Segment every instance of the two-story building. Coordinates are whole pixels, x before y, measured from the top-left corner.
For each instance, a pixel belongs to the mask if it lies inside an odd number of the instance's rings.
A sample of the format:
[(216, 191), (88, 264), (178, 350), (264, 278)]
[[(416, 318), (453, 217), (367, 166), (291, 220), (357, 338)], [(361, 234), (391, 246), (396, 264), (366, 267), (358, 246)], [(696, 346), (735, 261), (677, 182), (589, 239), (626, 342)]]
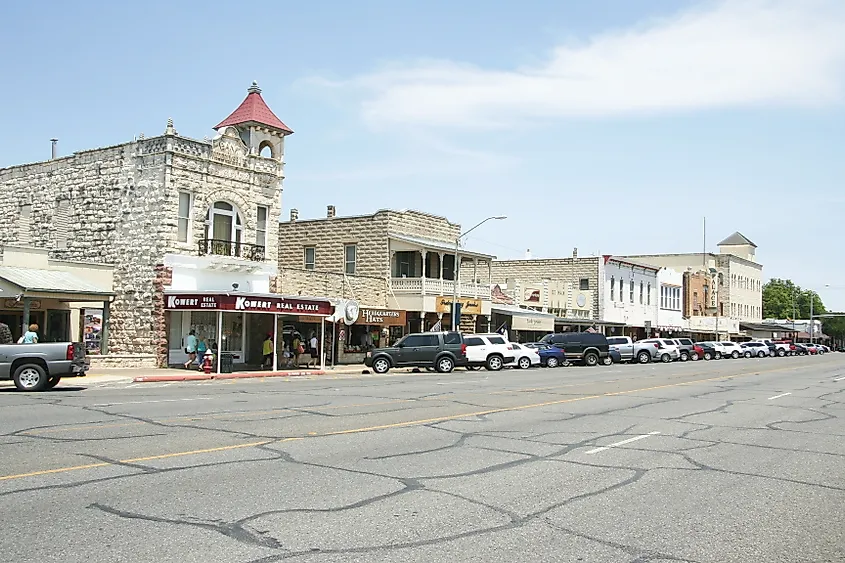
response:
[[(602, 270), (604, 283), (603, 298), (603, 320), (624, 325), (622, 333), (636, 339), (641, 339), (651, 335), (658, 327), (658, 267), (626, 258), (611, 256), (604, 256)], [(674, 306), (674, 301), (668, 302), (666, 304)]]
[(683, 273), (670, 268), (660, 268), (657, 273), (658, 293), (657, 300), (658, 304), (656, 328), (661, 336), (673, 337), (687, 330), (689, 324), (685, 321), (684, 310), (685, 299), (684, 288), (684, 277)]
[[(333, 312), (329, 300), (276, 295), (278, 223), (283, 176), (285, 139), (293, 132), (266, 105), (257, 84), (253, 83), (241, 105), (217, 126), (214, 139), (197, 140), (180, 135), (170, 119), (162, 135), (147, 138), (142, 134), (126, 143), (0, 170), (0, 209), (9, 227), (0, 231), (0, 245), (30, 245), (46, 250), (52, 260), (108, 265), (114, 270), (100, 313), (102, 357), (93, 359), (103, 365), (146, 366), (179, 364), (186, 360), (183, 339), (191, 330), (208, 345), (228, 354), (236, 364), (260, 364), (262, 342), (269, 333), (274, 337), (294, 320), (310, 319), (312, 332), (322, 331), (322, 319)], [(42, 287), (45, 293), (63, 288)]]
[(490, 331), (491, 297), (491, 264), (494, 256), (459, 246), (456, 260), (455, 245), (462, 228), (443, 217), (412, 210), (381, 210), (372, 214), (355, 216), (338, 216), (334, 206), (328, 205), (325, 218), (301, 219), (297, 210), (291, 210), (289, 220), (279, 224), (279, 289), (282, 293), (316, 295), (328, 298), (343, 297), (356, 300), (363, 308), (359, 321), (348, 327), (339, 327), (334, 339), (338, 362), (360, 362), (366, 350), (380, 344), (383, 338), (393, 342), (404, 333), (426, 331), (434, 328), (451, 329), (452, 302), (456, 293), (461, 306), (460, 327), (464, 332)]

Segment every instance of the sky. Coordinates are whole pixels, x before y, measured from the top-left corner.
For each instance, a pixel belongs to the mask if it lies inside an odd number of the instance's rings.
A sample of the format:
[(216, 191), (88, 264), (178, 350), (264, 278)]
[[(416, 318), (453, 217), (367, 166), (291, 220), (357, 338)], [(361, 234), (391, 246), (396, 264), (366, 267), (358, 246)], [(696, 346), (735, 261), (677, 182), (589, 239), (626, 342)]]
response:
[(819, 293), (829, 309), (845, 310), (845, 254), (841, 222), (845, 217), (845, 3), (840, 0), (522, 0), (340, 1), (239, 3), (220, 0), (113, 2), (43, 0), (0, 4), (0, 105), (5, 131), (0, 137), (0, 168), (49, 158), (51, 137), (58, 137), (60, 154), (130, 141), (136, 134), (161, 134), (169, 117), (183, 136), (203, 138), (242, 101), (252, 80), (259, 81), (265, 101), (295, 133), (286, 141), (283, 219), (296, 207), (302, 218), (325, 216), (326, 205), (336, 205), (339, 215), (367, 214), (383, 208), (414, 209), (441, 215), (468, 228), (490, 215), (507, 215), (506, 220), (487, 223), (467, 237), (465, 246), (506, 258), (569, 256), (577, 246), (580, 255), (701, 252), (738, 230), (755, 243), (765, 278), (788, 278)]

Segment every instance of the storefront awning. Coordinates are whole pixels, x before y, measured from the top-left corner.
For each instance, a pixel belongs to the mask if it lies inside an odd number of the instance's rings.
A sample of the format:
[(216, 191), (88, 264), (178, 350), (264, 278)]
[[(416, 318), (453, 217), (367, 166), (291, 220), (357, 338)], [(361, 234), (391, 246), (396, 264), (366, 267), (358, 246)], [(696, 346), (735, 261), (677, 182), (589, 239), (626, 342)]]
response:
[(554, 331), (555, 317), (553, 314), (545, 313), (529, 309), (525, 309), (514, 305), (496, 304), (491, 305), (491, 312), (503, 315), (511, 316), (511, 324), (509, 328), (513, 330), (534, 331)]
[(165, 295), (165, 310), (174, 310), (234, 311), (288, 315), (298, 315), (326, 317), (334, 312), (335, 306), (329, 299), (319, 298), (309, 298), (298, 296), (293, 297), (276, 294), (237, 292), (203, 291), (195, 291), (191, 292), (166, 290)]
[(5, 297), (29, 297), (43, 299), (55, 299), (65, 301), (104, 301), (115, 295), (112, 291), (101, 287), (67, 271), (7, 266), (0, 266), (0, 279), (5, 287), (0, 288)]

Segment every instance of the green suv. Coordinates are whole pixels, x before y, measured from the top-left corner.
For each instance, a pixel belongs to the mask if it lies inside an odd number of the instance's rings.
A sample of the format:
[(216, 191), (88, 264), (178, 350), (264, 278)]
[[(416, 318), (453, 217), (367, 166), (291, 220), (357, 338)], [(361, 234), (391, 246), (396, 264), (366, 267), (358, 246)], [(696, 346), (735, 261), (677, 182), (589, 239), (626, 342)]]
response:
[(450, 373), (455, 367), (467, 365), (466, 348), (461, 334), (457, 332), (425, 332), (427, 333), (408, 334), (391, 347), (379, 348), (367, 353), (364, 362), (367, 367), (371, 367), (375, 373), (382, 374), (387, 373), (392, 367), (413, 367), (432, 368), (441, 373)]

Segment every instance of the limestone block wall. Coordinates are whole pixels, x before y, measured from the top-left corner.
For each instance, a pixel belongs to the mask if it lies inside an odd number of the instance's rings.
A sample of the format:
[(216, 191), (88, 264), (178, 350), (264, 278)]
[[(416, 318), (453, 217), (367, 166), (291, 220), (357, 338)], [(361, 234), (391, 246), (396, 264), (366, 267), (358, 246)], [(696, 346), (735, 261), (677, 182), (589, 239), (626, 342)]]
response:
[(388, 307), (388, 299), (389, 289), (386, 277), (346, 276), (340, 273), (315, 271), (286, 268), (276, 278), (275, 292), (285, 295), (298, 295), (331, 298), (348, 298), (358, 300), (362, 306), (379, 307)]
[(390, 260), (387, 233), (387, 217), (381, 213), (369, 216), (324, 218), (315, 220), (288, 221), (280, 223), (278, 227), (278, 241), (279, 267), (282, 274), (288, 270), (305, 270), (305, 247), (315, 247), (315, 271), (341, 273), (345, 271), (345, 261), (344, 248), (346, 244), (357, 244), (356, 268), (355, 275), (368, 277), (383, 278), (389, 275), (389, 266)]
[(446, 218), (414, 210), (398, 211), (379, 211), (376, 215), (384, 215), (387, 220), (388, 232), (426, 238), (453, 244), (461, 231), (461, 225), (450, 223)]

